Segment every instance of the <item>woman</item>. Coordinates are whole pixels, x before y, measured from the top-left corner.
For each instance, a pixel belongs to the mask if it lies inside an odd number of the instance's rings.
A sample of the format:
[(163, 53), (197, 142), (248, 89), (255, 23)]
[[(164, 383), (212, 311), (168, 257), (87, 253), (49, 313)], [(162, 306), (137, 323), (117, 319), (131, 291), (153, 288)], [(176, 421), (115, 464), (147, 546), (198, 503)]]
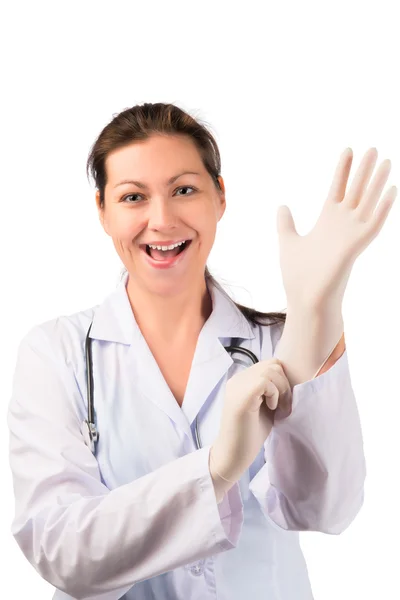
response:
[[(57, 588), (54, 599), (205, 600), (302, 600), (313, 598), (297, 532), (307, 530), (338, 534), (350, 524), (362, 506), (365, 469), (361, 429), (345, 350), (341, 305), (350, 270), (357, 256), (381, 230), (397, 192), (392, 187), (373, 212), (390, 172), (390, 161), (384, 161), (369, 184), (377, 157), (375, 149), (366, 152), (348, 192), (346, 188), (352, 160), (350, 149), (342, 154), (326, 203), (314, 229), (306, 236), (298, 236), (288, 207), (281, 207), (278, 213), (280, 260), (287, 301), (287, 313), (261, 313), (234, 303), (211, 276), (206, 264), (226, 202), (218, 148), (210, 131), (174, 105), (146, 104), (121, 112), (102, 130), (91, 151), (87, 166), (95, 178), (98, 215), (126, 269), (119, 287), (100, 305), (68, 316), (60, 317), (33, 327), (20, 343), (9, 410), (10, 458), (17, 507), (11, 531), (22, 551), (41, 576)], [(91, 451), (81, 427), (87, 413), (85, 342), (87, 331), (92, 342), (95, 421), (100, 436)], [(253, 365), (240, 354), (230, 354), (223, 348), (233, 344), (251, 350), (261, 362)]]

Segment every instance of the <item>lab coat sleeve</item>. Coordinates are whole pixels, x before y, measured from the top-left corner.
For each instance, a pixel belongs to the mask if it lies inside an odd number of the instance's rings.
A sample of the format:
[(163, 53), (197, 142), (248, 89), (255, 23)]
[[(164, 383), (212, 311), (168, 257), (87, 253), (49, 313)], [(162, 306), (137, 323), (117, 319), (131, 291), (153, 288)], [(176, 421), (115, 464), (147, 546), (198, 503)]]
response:
[(8, 414), (10, 460), (15, 496), (15, 514), (12, 525), (12, 533), (24, 555), (43, 578), (58, 589), (77, 599), (118, 600), (136, 583), (189, 563), (235, 547), (239, 537), (243, 520), (243, 506), (238, 483), (227, 493), (221, 503), (217, 504), (208, 464), (210, 445), (181, 457), (134, 481), (110, 491), (102, 482), (97, 461), (84, 443), (80, 430), (81, 419), (77, 407), (82, 399), (71, 368), (67, 365), (58, 346), (38, 325), (28, 333), (19, 345)]
[(250, 483), (250, 489), (258, 501), (266, 517), (281, 528), (294, 531), (314, 531), (332, 534), (340, 534), (351, 524), (363, 504), (366, 468), (360, 419), (350, 377), (347, 349), (327, 371), (314, 379), (294, 386), (292, 412), (288, 418), (276, 422), (265, 444), (265, 463)]

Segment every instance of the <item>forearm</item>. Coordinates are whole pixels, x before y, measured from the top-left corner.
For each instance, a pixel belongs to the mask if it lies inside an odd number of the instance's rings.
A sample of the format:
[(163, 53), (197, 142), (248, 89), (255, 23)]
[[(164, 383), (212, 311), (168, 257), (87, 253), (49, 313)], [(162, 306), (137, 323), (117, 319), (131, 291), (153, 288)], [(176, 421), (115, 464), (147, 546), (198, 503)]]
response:
[(335, 349), (340, 341), (344, 349), (343, 331), (344, 327), (341, 306), (337, 308), (325, 308), (321, 309), (288, 307), (286, 320), (283, 332), (274, 354), (282, 363), (283, 368), (292, 388), (296, 385), (306, 382), (316, 376), (323, 364)]
[(212, 481), (215, 493), (217, 504), (221, 503), (226, 493), (233, 487), (234, 483), (228, 482), (221, 477), (217, 473), (210, 471)]
[(217, 504), (221, 503), (225, 495), (233, 486), (235, 482), (224, 479), (216, 470), (214, 465), (212, 456), (213, 448), (211, 448), (209, 456), (209, 469), (215, 493), (216, 496)]

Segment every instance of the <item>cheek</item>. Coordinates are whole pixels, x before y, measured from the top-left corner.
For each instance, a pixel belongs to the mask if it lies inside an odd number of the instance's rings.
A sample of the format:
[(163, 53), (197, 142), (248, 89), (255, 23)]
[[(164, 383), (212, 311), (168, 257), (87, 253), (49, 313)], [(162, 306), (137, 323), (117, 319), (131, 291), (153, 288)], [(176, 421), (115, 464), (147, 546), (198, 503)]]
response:
[(214, 242), (216, 234), (217, 226), (217, 220), (215, 216), (215, 212), (209, 210), (198, 215), (198, 219), (196, 223), (196, 228), (200, 236), (201, 240), (201, 244), (208, 254)]
[(193, 212), (191, 216), (193, 222), (196, 226), (197, 229), (203, 236), (207, 234), (213, 236), (215, 233), (218, 221), (218, 216), (215, 205), (211, 202), (201, 204), (203, 205), (196, 207), (196, 211)]
[(142, 231), (146, 224), (137, 218), (133, 219), (129, 214), (124, 214), (121, 212), (114, 220), (112, 228), (114, 236), (118, 238), (122, 241), (130, 242), (134, 238)]

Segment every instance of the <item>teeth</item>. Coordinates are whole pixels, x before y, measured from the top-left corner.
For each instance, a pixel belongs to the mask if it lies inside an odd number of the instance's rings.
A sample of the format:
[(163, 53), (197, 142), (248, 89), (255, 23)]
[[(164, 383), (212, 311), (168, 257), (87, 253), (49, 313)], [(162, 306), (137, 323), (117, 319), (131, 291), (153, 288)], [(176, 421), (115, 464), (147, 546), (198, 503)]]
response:
[(148, 245), (149, 247), (150, 248), (164, 251), (171, 250), (185, 243), (185, 241), (184, 241), (168, 246), (160, 246)]

